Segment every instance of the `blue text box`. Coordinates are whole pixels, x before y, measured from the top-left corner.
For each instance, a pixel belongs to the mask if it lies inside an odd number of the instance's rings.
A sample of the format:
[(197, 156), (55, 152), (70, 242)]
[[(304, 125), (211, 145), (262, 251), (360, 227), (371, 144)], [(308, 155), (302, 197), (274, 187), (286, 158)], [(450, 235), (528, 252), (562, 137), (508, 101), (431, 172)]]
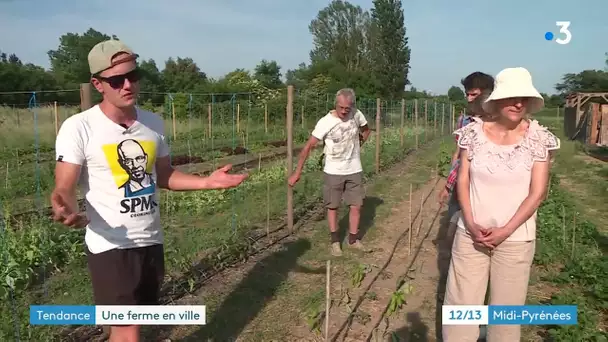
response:
[(488, 325), (570, 325), (577, 324), (577, 305), (490, 305), (488, 308)]
[(30, 324), (35, 325), (95, 325), (96, 310), (95, 306), (77, 305), (30, 305)]

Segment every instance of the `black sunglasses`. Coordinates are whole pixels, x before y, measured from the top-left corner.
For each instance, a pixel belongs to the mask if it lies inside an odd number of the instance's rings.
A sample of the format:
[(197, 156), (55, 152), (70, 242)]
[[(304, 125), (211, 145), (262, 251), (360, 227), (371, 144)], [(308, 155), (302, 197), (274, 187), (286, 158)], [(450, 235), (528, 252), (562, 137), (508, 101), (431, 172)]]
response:
[(137, 68), (124, 74), (107, 77), (98, 76), (94, 77), (101, 81), (106, 82), (114, 89), (119, 89), (123, 87), (126, 79), (128, 79), (130, 83), (138, 82), (141, 78), (141, 71)]

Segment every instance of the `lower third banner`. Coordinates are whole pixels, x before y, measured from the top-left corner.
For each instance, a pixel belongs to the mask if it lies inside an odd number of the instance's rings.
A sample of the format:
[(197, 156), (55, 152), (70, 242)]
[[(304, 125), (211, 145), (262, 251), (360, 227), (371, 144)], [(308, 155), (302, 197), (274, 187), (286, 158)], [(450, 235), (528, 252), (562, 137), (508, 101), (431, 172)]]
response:
[(96, 306), (74, 305), (31, 305), (30, 310), (30, 324), (35, 325), (206, 325), (206, 309), (204, 305), (148, 306)]

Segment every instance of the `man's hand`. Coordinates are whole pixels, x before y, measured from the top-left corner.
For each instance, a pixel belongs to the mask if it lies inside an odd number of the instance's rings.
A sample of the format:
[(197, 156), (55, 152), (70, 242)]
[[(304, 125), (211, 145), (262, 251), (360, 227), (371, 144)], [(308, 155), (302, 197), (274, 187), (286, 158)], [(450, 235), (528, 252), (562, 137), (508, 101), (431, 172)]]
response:
[(248, 176), (248, 174), (231, 174), (227, 173), (231, 170), (232, 166), (233, 165), (229, 164), (218, 169), (212, 173), (210, 175), (208, 178), (209, 182), (215, 185), (214, 188), (223, 189), (232, 188), (237, 186), (241, 184)]
[(75, 198), (68, 198), (73, 197), (60, 192), (54, 191), (51, 196), (51, 200), (53, 216), (53, 220), (69, 227), (76, 228), (83, 228), (90, 222), (84, 213), (78, 213), (77, 202)]
[(289, 186), (293, 187), (299, 180), (301, 176), (298, 172), (294, 172), (288, 179), (288, 182)]
[(449, 191), (444, 187), (442, 191), (439, 193), (438, 197), (438, 201), (440, 205), (444, 205), (447, 201), (449, 199), (450, 195)]

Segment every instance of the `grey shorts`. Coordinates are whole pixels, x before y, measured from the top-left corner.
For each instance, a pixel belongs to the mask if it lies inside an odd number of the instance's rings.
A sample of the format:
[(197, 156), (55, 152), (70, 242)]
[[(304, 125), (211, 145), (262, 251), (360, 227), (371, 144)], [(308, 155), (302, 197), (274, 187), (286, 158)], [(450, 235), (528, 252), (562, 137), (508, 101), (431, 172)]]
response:
[(362, 206), (365, 195), (363, 184), (363, 172), (347, 175), (331, 175), (324, 172), (324, 178), (323, 195), (325, 207), (329, 209), (337, 209), (341, 204), (343, 199), (348, 206)]

